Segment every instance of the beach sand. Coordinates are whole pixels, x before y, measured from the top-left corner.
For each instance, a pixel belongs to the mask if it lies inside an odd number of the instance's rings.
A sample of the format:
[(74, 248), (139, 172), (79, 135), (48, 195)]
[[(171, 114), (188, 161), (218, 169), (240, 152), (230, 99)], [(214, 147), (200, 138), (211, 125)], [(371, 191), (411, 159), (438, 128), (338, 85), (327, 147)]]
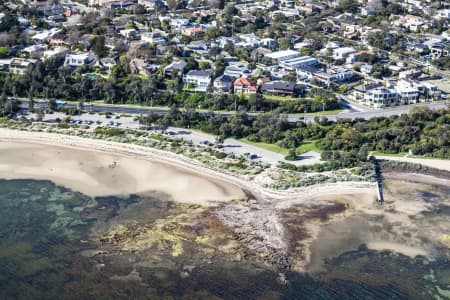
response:
[(174, 201), (204, 205), (212, 205), (219, 202), (224, 202), (244, 198), (245, 194), (240, 188), (232, 184), (182, 168), (139, 157), (95, 151), (83, 150), (65, 146), (48, 145), (34, 141), (29, 142), (0, 140), (0, 178), (7, 179), (27, 179), (50, 180), (58, 184), (93, 197), (97, 196), (142, 194), (147, 192), (156, 191), (168, 194)]

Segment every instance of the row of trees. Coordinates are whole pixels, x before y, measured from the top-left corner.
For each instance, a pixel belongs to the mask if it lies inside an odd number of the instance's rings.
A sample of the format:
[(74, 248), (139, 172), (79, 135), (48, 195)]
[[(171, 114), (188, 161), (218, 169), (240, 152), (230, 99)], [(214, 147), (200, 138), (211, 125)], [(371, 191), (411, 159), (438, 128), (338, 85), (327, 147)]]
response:
[(388, 153), (410, 152), (415, 155), (424, 155), (433, 157), (450, 159), (450, 108), (434, 111), (424, 108), (416, 108), (408, 114), (386, 118), (382, 117), (368, 120), (341, 120), (335, 123), (322, 119), (319, 123), (304, 124), (303, 122), (289, 123), (285, 117), (278, 112), (263, 114), (253, 117), (244, 112), (238, 112), (230, 118), (215, 114), (200, 114), (192, 108), (183, 112), (174, 107), (169, 114), (162, 116), (152, 115), (144, 118), (144, 123), (163, 127), (172, 125), (199, 129), (225, 138), (230, 137), (241, 138), (245, 137), (252, 141), (276, 144), (287, 149), (294, 149), (306, 141), (314, 140), (317, 146), (323, 151), (323, 159), (334, 161), (345, 160), (348, 164), (366, 160), (369, 151), (377, 151)]
[(230, 94), (194, 93), (182, 91), (183, 85), (181, 78), (177, 76), (168, 80), (158, 73), (145, 78), (129, 75), (129, 66), (127, 61), (120, 61), (113, 70), (110, 78), (92, 78), (82, 75), (86, 71), (81, 69), (74, 72), (71, 68), (63, 66), (62, 59), (52, 59), (44, 62), (40, 61), (33, 65), (23, 77), (4, 73), (0, 73), (0, 86), (3, 92), (8, 96), (32, 98), (40, 97), (48, 99), (62, 99), (88, 102), (98, 100), (104, 100), (109, 103), (123, 104), (128, 103), (156, 106), (170, 106), (174, 104), (180, 107), (193, 107), (205, 109), (219, 110), (272, 111), (277, 109), (283, 113), (310, 112), (320, 111), (324, 108), (329, 109), (335, 109), (340, 106), (333, 94), (321, 89), (314, 89), (308, 94), (309, 98), (301, 98), (291, 101), (279, 101), (265, 99), (263, 95), (257, 94), (248, 96)]

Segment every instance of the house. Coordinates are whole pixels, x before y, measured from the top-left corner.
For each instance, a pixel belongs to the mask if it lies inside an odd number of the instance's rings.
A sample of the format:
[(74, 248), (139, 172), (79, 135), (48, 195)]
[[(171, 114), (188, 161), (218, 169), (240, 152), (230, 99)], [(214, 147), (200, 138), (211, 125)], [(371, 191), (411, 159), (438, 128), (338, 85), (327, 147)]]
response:
[(258, 89), (258, 87), (251, 82), (251, 80), (245, 77), (241, 77), (241, 78), (236, 79), (233, 84), (234, 88), (234, 93), (256, 93)]
[(67, 39), (67, 35), (63, 33), (56, 33), (49, 38), (48, 41), (49, 44), (54, 47), (68, 45)]
[(298, 51), (290, 50), (285, 50), (269, 53), (264, 56), (268, 58), (277, 62), (280, 66), (289, 71), (295, 70), (303, 67), (316, 65), (318, 63), (317, 59), (310, 56), (301, 56)]
[(130, 64), (130, 71), (135, 74), (147, 75), (147, 69), (148, 63), (143, 59), (138, 58), (134, 58), (130, 61), (129, 66)]
[(420, 70), (416, 69), (410, 69), (408, 70), (399, 72), (398, 76), (400, 80), (401, 79), (412, 79), (420, 77), (422, 73)]
[(139, 4), (146, 8), (147, 9), (154, 10), (160, 7), (164, 7), (165, 5), (163, 1), (161, 0), (138, 0), (138, 4)]
[(114, 3), (123, 2), (125, 1), (119, 0), (89, 0), (88, 3), (89, 6), (96, 6), (101, 7), (113, 4)]
[(124, 29), (119, 31), (119, 33), (123, 36), (128, 39), (133, 39), (137, 37), (138, 33), (136, 29), (132, 28), (128, 29)]
[(403, 26), (410, 29), (412, 31), (418, 31), (424, 23), (424, 21), (422, 17), (408, 14), (403, 18), (402, 19), (402, 26)]
[(184, 60), (178, 60), (180, 61), (175, 61), (168, 65), (164, 68), (164, 75), (168, 77), (182, 74), (187, 64)]
[(62, 57), (64, 57), (68, 52), (69, 51), (68, 48), (64, 47), (57, 47), (52, 49), (44, 51), (43, 54), (43, 59), (45, 60), (53, 58)]
[(43, 45), (39, 44), (41, 45), (32, 45), (25, 48), (21, 51), (26, 57), (33, 58), (40, 58), (45, 50), (47, 50), (47, 45)]
[(189, 21), (188, 19), (180, 18), (170, 18), (170, 26), (174, 27), (178, 29), (182, 29), (181, 28), (189, 25)]
[(232, 86), (235, 79), (236, 78), (227, 75), (223, 75), (216, 78), (213, 83), (214, 89), (215, 91), (222, 92), (226, 92), (230, 91)]
[(9, 71), (9, 67), (12, 59), (10, 58), (6, 58), (8, 59), (0, 59), (0, 71), (4, 71), (5, 72)]
[(358, 101), (364, 102), (364, 97), (367, 92), (376, 88), (381, 87), (381, 84), (377, 82), (368, 82), (370, 83), (365, 83), (361, 85), (359, 85), (353, 88), (352, 93), (348, 96), (352, 99)]
[(249, 34), (243, 34), (239, 35), (239, 42), (235, 43), (235, 46), (238, 47), (250, 49), (251, 48), (256, 48), (262, 45), (261, 43), (261, 39), (253, 33)]
[(192, 70), (183, 76), (183, 82), (188, 84), (194, 87), (196, 91), (206, 92), (210, 83), (211, 83), (211, 71)]
[(141, 39), (143, 42), (147, 42), (151, 44), (155, 43), (155, 44), (163, 46), (167, 45), (166, 38), (162, 36), (159, 32), (147, 32), (141, 34)]
[(40, 10), (45, 9), (48, 7), (49, 3), (49, 1), (45, 0), (30, 0), (29, 3), (31, 5), (36, 8)]
[(360, 71), (363, 75), (367, 75), (371, 74), (373, 69), (373, 65), (369, 64), (364, 64), (360, 66)]
[(233, 64), (229, 66), (226, 67), (224, 71), (224, 75), (225, 75), (236, 78), (243, 77), (248, 77), (251, 75), (251, 71), (248, 69), (246, 65), (242, 63), (237, 63), (239, 64)]
[(34, 43), (39, 44), (43, 44), (47, 42), (52, 36), (60, 32), (61, 30), (56, 28), (52, 28), (52, 29), (39, 32), (32, 36), (31, 39)]
[(258, 61), (267, 54), (272, 53), (272, 51), (268, 49), (260, 47), (255, 49), (250, 53), (250, 56), (253, 60)]
[(413, 103), (417, 103), (419, 99), (419, 89), (414, 86), (413, 82), (408, 81), (410, 80), (400, 79), (402, 80), (398, 80), (396, 87), (395, 85), (395, 90), (397, 93), (402, 103), (409, 104)]
[(333, 58), (337, 60), (340, 59), (346, 59), (349, 55), (357, 52), (355, 48), (351, 47), (340, 47), (333, 50)]
[(389, 106), (399, 104), (398, 98), (399, 100), (398, 94), (393, 90), (383, 87), (377, 87), (366, 92), (364, 96), (364, 102), (368, 105), (374, 106), (376, 108), (380, 108), (385, 106)]
[(315, 65), (318, 64), (318, 60), (316, 58), (309, 56), (302, 56), (298, 55), (297, 57), (287, 60), (282, 61), (278, 64), (286, 70), (291, 71), (300, 69), (306, 67), (310, 67)]
[(116, 64), (116, 59), (111, 57), (106, 57), (99, 60), (99, 66), (105, 71), (110, 72), (112, 69)]
[(283, 51), (278, 51), (270, 53), (265, 54), (265, 58), (266, 57), (275, 61), (278, 63), (292, 59), (294, 59), (300, 56), (300, 54), (298, 51), (290, 50), (281, 50)]
[(12, 58), (9, 65), (9, 72), (14, 74), (23, 75), (25, 74), (30, 66), (36, 63), (37, 60), (33, 59), (16, 58)]
[(95, 62), (95, 58), (92, 53), (88, 52), (89, 53), (81, 53), (73, 54), (75, 53), (67, 54), (66, 53), (65, 61), (64, 65), (74, 67), (89, 66), (94, 64)]
[(440, 20), (450, 19), (450, 9), (446, 8), (448, 9), (443, 9), (437, 10), (435, 15), (434, 18)]
[(203, 37), (206, 32), (207, 31), (203, 28), (199, 27), (187, 27), (182, 31), (182, 35), (196, 39), (199, 38)]
[(332, 82), (335, 83), (340, 83), (348, 81), (352, 79), (354, 75), (354, 71), (344, 68), (339, 68), (335, 67), (337, 68), (329, 68), (324, 72), (320, 71), (315, 73), (314, 76), (316, 79), (326, 84), (326, 85), (330, 85)]
[(442, 57), (449, 56), (450, 54), (450, 41), (442, 41), (440, 42), (432, 43), (430, 53), (433, 59), (436, 59)]
[(272, 81), (263, 83), (261, 87), (261, 92), (273, 95), (291, 96), (293, 94), (295, 85), (294, 83), (280, 80), (275, 80), (277, 81)]

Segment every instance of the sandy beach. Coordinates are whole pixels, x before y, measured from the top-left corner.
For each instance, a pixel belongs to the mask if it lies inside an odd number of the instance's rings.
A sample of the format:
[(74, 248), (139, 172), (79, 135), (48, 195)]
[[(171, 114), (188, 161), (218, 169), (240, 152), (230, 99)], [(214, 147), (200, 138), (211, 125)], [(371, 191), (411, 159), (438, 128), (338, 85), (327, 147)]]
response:
[[(198, 162), (180, 155), (148, 147), (122, 143), (51, 133), (22, 131), (0, 128), (0, 179), (47, 179), (92, 196), (137, 193), (155, 190), (169, 193), (177, 201), (201, 204), (227, 201), (244, 198), (244, 190), (250, 191), (259, 200), (272, 203), (275, 199), (280, 207), (308, 202), (314, 196), (325, 194), (332, 194), (339, 190), (348, 193), (366, 191), (375, 192), (375, 184), (365, 182), (343, 182), (323, 184), (289, 190), (276, 190), (264, 188), (259, 184), (237, 176), (213, 169)], [(100, 164), (94, 166), (83, 163), (87, 158)], [(198, 177), (204, 178), (201, 182), (194, 181)], [(119, 173), (121, 185), (117, 185)], [(57, 153), (64, 153), (68, 158)], [(37, 150), (31, 152), (27, 148)], [(128, 176), (128, 180), (121, 177)], [(197, 199), (193, 198), (203, 195)]]
[(156, 160), (153, 153), (145, 155), (134, 153), (126, 154), (109, 144), (98, 141), (40, 133), (32, 133), (16, 131), (0, 130), (0, 178), (7, 179), (29, 179), (50, 180), (58, 184), (93, 197), (98, 196), (140, 194), (156, 191), (168, 194), (174, 201), (207, 205), (245, 198), (245, 193), (237, 186), (205, 174), (186, 169), (182, 164), (178, 166), (166, 163), (167, 157)]

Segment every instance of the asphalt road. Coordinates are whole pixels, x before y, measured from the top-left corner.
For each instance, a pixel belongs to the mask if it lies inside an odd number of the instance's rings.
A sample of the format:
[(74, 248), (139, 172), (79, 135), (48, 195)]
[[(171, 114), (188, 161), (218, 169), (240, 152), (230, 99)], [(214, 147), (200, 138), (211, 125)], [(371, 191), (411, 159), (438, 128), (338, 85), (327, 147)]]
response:
[[(327, 114), (325, 113), (320, 115), (308, 114), (294, 114), (288, 115), (288, 122), (294, 122), (302, 121), (307, 122), (313, 122), (315, 117), (325, 117), (331, 121), (335, 121), (339, 119), (357, 119), (355, 118), (369, 119), (375, 117), (388, 117), (394, 115), (399, 115), (407, 113), (415, 107), (427, 107), (431, 109), (437, 109), (444, 108), (448, 105), (448, 101), (437, 101), (439, 102), (422, 103), (414, 105), (402, 105), (393, 107), (377, 109), (373, 109), (362, 111), (355, 111), (359, 108), (352, 103), (347, 102), (347, 104), (350, 108), (348, 111), (337, 114)], [(147, 114), (151, 112), (158, 114), (166, 114), (170, 109), (158, 108), (140, 107), (121, 105), (110, 105), (96, 104), (94, 105), (85, 105), (84, 110), (88, 112), (110, 112), (118, 114), (132, 114), (134, 115)], [(42, 100), (40, 101), (36, 101), (35, 107), (47, 107), (46, 101)], [(21, 100), (21, 106), (25, 109), (28, 107), (27, 100)], [(219, 113), (225, 116), (232, 116), (234, 112), (221, 112)], [(64, 107), (76, 107), (77, 104), (73, 103), (67, 103)], [(253, 112), (248, 115), (258, 115)]]

